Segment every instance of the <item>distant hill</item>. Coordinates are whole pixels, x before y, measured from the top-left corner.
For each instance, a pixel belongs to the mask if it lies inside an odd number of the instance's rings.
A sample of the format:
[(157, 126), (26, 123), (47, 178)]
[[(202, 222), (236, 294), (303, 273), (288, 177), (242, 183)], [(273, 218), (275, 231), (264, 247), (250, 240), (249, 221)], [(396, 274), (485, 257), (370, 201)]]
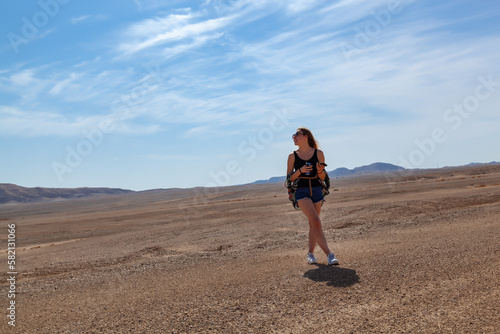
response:
[[(405, 170), (405, 168), (391, 164), (378, 162), (369, 165), (353, 168), (355, 169), (348, 169), (344, 167), (338, 168), (332, 171), (327, 171), (330, 177), (331, 178), (342, 177), (356, 175), (374, 173), (394, 172), (395, 171)], [(280, 182), (284, 182), (286, 176), (282, 176), (278, 177), (273, 177), (267, 180), (259, 180), (251, 184), (273, 183)]]
[[(30, 188), (23, 187), (12, 184), (4, 184), (0, 183), (0, 204), (13, 203), (27, 203), (56, 200), (74, 199), (105, 195), (120, 195), (136, 193), (168, 192), (177, 191), (176, 196), (179, 196), (178, 189), (154, 189), (137, 192), (118, 188), (44, 188), (40, 187)], [(344, 177), (360, 175), (392, 172), (405, 170), (405, 168), (387, 163), (376, 162), (372, 164), (351, 169), (342, 167), (328, 172), (330, 178)], [(286, 176), (279, 176), (264, 180), (260, 180), (248, 184), (259, 184), (284, 182)], [(471, 163), (462, 167), (470, 167), (482, 165), (500, 164), (494, 161), (489, 163)], [(183, 196), (189, 193), (187, 191)]]
[(72, 199), (92, 196), (101, 195), (113, 195), (133, 193), (134, 191), (114, 188), (75, 188), (71, 189), (63, 188), (40, 188), (42, 187), (28, 188), (19, 186), (12, 184), (0, 184), (0, 204), (3, 204), (11, 202), (23, 203), (62, 199)]
[[(391, 164), (378, 162), (368, 165), (354, 168), (349, 175), (358, 174), (374, 173), (387, 172), (391, 172), (398, 171), (406, 169), (405, 168)], [(336, 171), (335, 169), (332, 173), (336, 176)]]
[(483, 163), (473, 162), (466, 165), (464, 166), (470, 166), (483, 165), (496, 164), (500, 164), (500, 162), (493, 161), (488, 163)]

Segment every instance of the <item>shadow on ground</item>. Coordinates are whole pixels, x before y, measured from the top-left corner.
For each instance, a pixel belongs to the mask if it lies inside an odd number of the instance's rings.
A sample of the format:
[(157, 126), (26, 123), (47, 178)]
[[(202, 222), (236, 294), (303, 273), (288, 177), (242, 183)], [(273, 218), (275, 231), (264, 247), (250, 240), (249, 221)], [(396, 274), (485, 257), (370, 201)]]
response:
[(304, 277), (312, 280), (318, 282), (326, 282), (328, 286), (343, 287), (348, 287), (360, 282), (360, 279), (355, 270), (351, 269), (334, 266), (329, 266), (322, 264), (316, 264), (317, 268), (309, 270), (305, 272)]

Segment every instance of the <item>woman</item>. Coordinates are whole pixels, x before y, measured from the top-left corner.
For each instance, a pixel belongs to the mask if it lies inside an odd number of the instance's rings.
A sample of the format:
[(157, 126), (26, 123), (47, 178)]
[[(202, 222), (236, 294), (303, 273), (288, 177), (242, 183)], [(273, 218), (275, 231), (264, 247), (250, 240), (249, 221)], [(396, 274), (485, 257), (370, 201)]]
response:
[(313, 254), (317, 243), (327, 256), (329, 265), (338, 265), (339, 262), (329, 248), (324, 234), (322, 228), (321, 221), (319, 216), (323, 200), (323, 195), (320, 183), (318, 177), (324, 180), (326, 175), (324, 171), (324, 164), (325, 160), (323, 152), (318, 149), (318, 145), (311, 132), (306, 128), (301, 127), (297, 129), (296, 133), (292, 135), (294, 143), (299, 148), (288, 156), (287, 174), (292, 182), (299, 178), (297, 190), (294, 195), (299, 207), (309, 220), (309, 251), (307, 255), (307, 260), (309, 264), (315, 264), (318, 262)]

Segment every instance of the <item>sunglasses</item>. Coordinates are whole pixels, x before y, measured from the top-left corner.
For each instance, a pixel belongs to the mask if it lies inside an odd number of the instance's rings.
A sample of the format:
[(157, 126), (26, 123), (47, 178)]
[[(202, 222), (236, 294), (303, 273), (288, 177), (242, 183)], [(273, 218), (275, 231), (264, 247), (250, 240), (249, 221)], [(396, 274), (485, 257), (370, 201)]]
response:
[(298, 131), (292, 135), (292, 138), (294, 138), (298, 136), (299, 135), (303, 135), (303, 133), (299, 131)]

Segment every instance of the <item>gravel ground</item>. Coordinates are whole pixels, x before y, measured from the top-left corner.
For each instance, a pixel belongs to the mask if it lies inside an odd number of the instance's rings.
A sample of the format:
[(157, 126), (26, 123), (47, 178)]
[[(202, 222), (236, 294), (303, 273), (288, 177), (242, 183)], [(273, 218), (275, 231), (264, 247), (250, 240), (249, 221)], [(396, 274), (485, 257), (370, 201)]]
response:
[[(308, 265), (306, 261), (308, 225), (302, 213), (293, 209), (281, 184), (254, 185), (195, 191), (191, 197), (163, 199), (159, 193), (51, 203), (0, 206), (0, 223), (2, 227), (2, 271), (6, 274), (7, 257), (5, 239), (8, 224), (16, 223), (16, 327), (9, 326), (6, 316), (0, 324), (0, 333), (390, 333), (497, 333), (500, 326), (500, 204), (500, 168), (469, 168), (406, 176), (349, 178), (333, 181), (337, 190), (328, 196), (321, 215), (327, 240), (341, 262), (339, 267), (327, 267), (325, 256), (317, 249), (318, 265)], [(3, 280), (0, 298), (5, 315), (9, 285)]]

